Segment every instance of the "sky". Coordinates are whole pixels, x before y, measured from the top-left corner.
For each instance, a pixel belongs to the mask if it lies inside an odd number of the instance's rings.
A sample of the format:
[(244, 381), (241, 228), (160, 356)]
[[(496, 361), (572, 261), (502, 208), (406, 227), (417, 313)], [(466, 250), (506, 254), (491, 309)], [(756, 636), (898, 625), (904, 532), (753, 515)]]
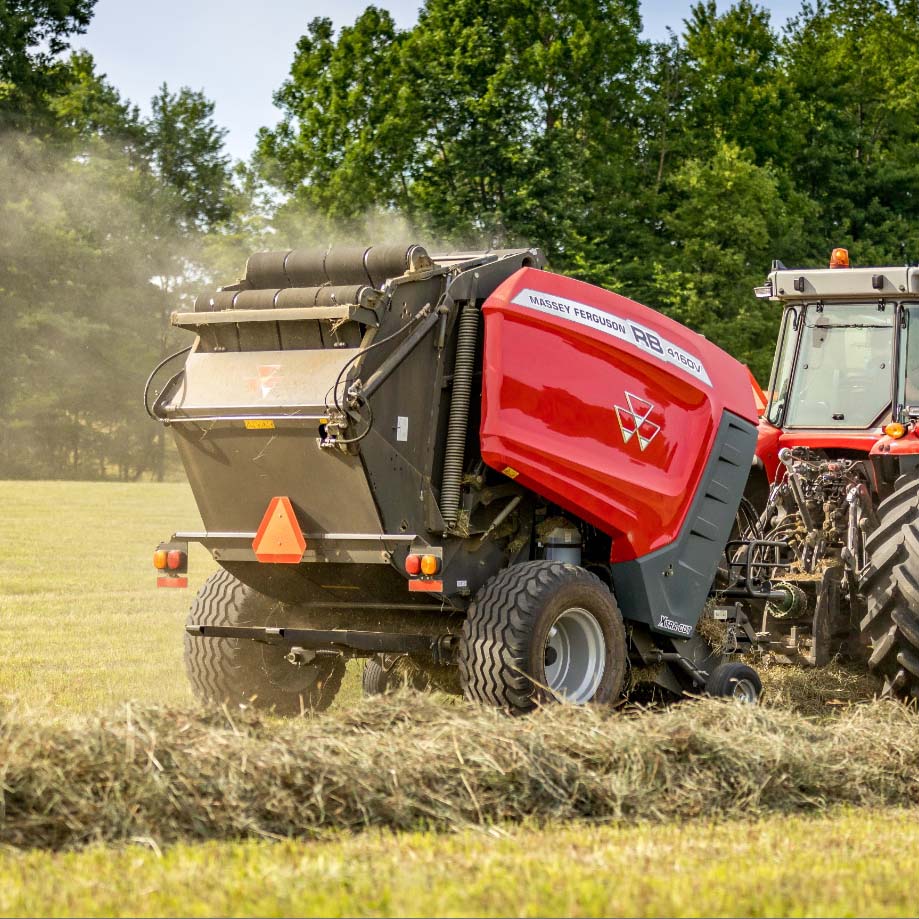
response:
[[(86, 35), (76, 37), (72, 45), (91, 51), (99, 69), (121, 93), (148, 113), (150, 99), (164, 81), (174, 90), (184, 85), (203, 92), (215, 102), (215, 120), (228, 130), (227, 150), (236, 159), (247, 159), (252, 152), (258, 127), (276, 125), (280, 115), (271, 98), (287, 76), (297, 41), (309, 21), (316, 16), (329, 16), (337, 26), (351, 23), (372, 0), (337, 0), (333, 3), (309, 0), (158, 0), (154, 3), (137, 0), (99, 0)], [(693, 0), (641, 0), (645, 36), (652, 39), (665, 39), (668, 26), (679, 32)], [(399, 27), (408, 28), (415, 23), (420, 0), (373, 0), (375, 5), (389, 9)], [(800, 9), (800, 0), (759, 0), (772, 14), (773, 24), (781, 25)], [(729, 3), (719, 0), (719, 10)]]

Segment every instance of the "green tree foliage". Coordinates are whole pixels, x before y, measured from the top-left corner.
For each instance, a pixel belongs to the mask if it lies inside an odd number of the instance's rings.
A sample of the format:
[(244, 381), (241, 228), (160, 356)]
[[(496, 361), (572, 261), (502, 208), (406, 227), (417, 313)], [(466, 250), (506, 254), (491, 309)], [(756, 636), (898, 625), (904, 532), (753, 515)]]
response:
[(675, 241), (666, 259), (654, 265), (654, 284), (657, 301), (672, 317), (724, 344), (739, 359), (745, 361), (761, 380), (768, 374), (775, 317), (775, 305), (751, 297), (752, 287), (763, 282), (763, 266), (768, 266), (775, 253), (801, 250), (808, 203), (800, 194), (787, 199), (772, 168), (756, 166), (751, 153), (734, 144), (722, 143), (708, 159), (688, 159), (673, 177), (673, 209), (664, 217), (667, 234)]
[(331, 20), (316, 18), (298, 43), (290, 78), (275, 95), (275, 102), (287, 115), (275, 131), (261, 130), (259, 140), (260, 160), (268, 178), (294, 197), (291, 205), (328, 216), (332, 221), (352, 221), (376, 203), (407, 205), (399, 175), (399, 161), (407, 156), (411, 136), (404, 136), (396, 107), (400, 91), (397, 32), (390, 14), (370, 6), (351, 27), (342, 29), (336, 41)]
[(636, 0), (552, 0), (548, 3), (513, 0), (431, 0), (421, 9), (419, 25), (408, 33), (396, 33), (390, 16), (372, 7), (335, 38), (329, 20), (315, 20), (298, 47), (291, 75), (275, 98), (286, 116), (279, 126), (260, 135), (259, 154), (266, 175), (292, 194), (291, 207), (303, 206), (332, 218), (356, 220), (373, 208), (398, 209), (435, 234), (463, 240), (541, 238), (554, 252), (580, 242), (578, 227), (622, 205), (627, 178), (618, 159), (610, 162), (609, 149), (635, 146), (634, 103), (638, 92), (639, 22)]
[(215, 271), (221, 280), (234, 277), (252, 249), (318, 242), (342, 235), (392, 239), (413, 232), (428, 242), (478, 246), (532, 242), (548, 250), (553, 267), (634, 297), (697, 329), (746, 362), (765, 383), (778, 320), (776, 308), (751, 296), (775, 257), (791, 264), (822, 263), (833, 245), (848, 245), (857, 264), (919, 260), (919, 0), (805, 0), (797, 17), (782, 31), (754, 0), (687, 2), (686, 18), (663, 43), (642, 40), (638, 0), (423, 0), (416, 26), (400, 31), (386, 10), (369, 5), (353, 24), (337, 30), (329, 19), (313, 19), (298, 43), (289, 75), (274, 97), (282, 120), (260, 132), (253, 162), (231, 168), (212, 103), (199, 92), (161, 87), (146, 118), (97, 71), (89, 54), (64, 55), (69, 38), (87, 27), (94, 0), (0, 0), (0, 368), (0, 475), (132, 476), (162, 473), (167, 453), (161, 429), (144, 418), (137, 399), (145, 371), (172, 347), (166, 317)]
[(30, 118), (45, 110), (48, 94), (55, 91), (65, 76), (58, 57), (67, 47), (69, 36), (86, 31), (96, 0), (0, 0), (0, 127), (28, 124)]
[(17, 128), (0, 131), (0, 323), (4, 331), (0, 339), (0, 477), (136, 477), (146, 473), (162, 477), (168, 456), (163, 429), (145, 417), (140, 398), (146, 373), (165, 352), (178, 346), (168, 332), (168, 314), (201, 280), (205, 230), (216, 228), (238, 202), (223, 145), (223, 132), (213, 122), (213, 105), (199, 93), (184, 89), (172, 94), (165, 85), (153, 102), (151, 118), (145, 120), (96, 70), (90, 54), (78, 53), (52, 63), (57, 76), (34, 111), (22, 106)]
[(919, 4), (913, 0), (830, 0), (813, 7), (806, 5), (792, 26), (785, 52), (786, 67), (796, 96), (796, 155), (784, 164), (795, 184), (819, 204), (819, 218), (814, 227), (814, 239), (829, 238), (839, 245), (849, 244), (862, 262), (917, 260), (919, 253), (919, 204), (915, 191), (919, 165)]
[(685, 126), (690, 155), (709, 155), (718, 150), (720, 138), (754, 152), (757, 162), (763, 163), (780, 157), (788, 141), (788, 128), (784, 120), (791, 98), (779, 56), (780, 42), (771, 26), (768, 12), (747, 0), (741, 0), (718, 16), (714, 0), (706, 0), (693, 7), (684, 32), (686, 104), (687, 113)]
[(739, 0), (720, 13), (713, 0), (691, 6), (681, 31), (657, 45), (641, 41), (637, 3), (622, 0), (426, 0), (415, 28), (399, 32), (386, 14), (370, 6), (354, 25), (336, 34), (327, 20), (316, 20), (301, 42), (289, 78), (276, 96), (284, 119), (259, 137), (260, 171), (289, 195), (279, 216), (301, 209), (319, 221), (356, 220), (372, 209), (405, 213), (421, 232), (461, 243), (534, 241), (548, 249), (554, 267), (619, 289), (688, 323), (749, 362), (761, 379), (768, 373), (778, 316), (750, 294), (776, 257), (794, 265), (824, 260), (831, 246), (848, 244), (861, 262), (919, 260), (916, 183), (919, 179), (919, 0), (808, 0), (784, 34), (754, 0)]
[(230, 160), (224, 151), (226, 131), (214, 122), (214, 104), (201, 93), (184, 88), (173, 94), (164, 83), (152, 101), (152, 116), (145, 124), (144, 146), (148, 161), (159, 178), (163, 187), (177, 196), (176, 207), (171, 212), (187, 226), (204, 229), (225, 222), (230, 216), (231, 179)]

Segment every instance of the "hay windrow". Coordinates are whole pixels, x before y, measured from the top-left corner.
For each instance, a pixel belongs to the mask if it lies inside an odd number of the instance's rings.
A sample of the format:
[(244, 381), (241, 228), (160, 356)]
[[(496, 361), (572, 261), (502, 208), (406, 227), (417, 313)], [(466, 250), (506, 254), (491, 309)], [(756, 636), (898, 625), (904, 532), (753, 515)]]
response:
[(158, 842), (253, 837), (314, 837), (332, 830), (359, 830), (366, 827), (447, 830), (519, 820), (622, 820), (752, 816), (772, 811), (801, 812), (832, 805), (919, 805), (919, 715), (895, 703), (877, 702), (844, 710), (835, 718), (814, 721), (792, 712), (712, 701), (689, 702), (663, 711), (628, 713), (555, 706), (518, 720), (468, 705), (444, 706), (428, 695), (402, 694), (368, 700), (354, 709), (309, 720), (283, 722), (244, 712), (128, 708), (114, 715), (54, 722), (20, 710), (0, 714), (0, 845), (64, 849), (98, 841), (119, 843), (141, 838)]

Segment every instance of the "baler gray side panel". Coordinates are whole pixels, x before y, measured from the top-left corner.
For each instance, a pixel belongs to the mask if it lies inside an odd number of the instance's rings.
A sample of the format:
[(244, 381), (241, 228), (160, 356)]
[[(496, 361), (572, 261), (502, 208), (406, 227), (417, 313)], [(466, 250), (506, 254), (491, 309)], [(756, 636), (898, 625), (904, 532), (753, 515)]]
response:
[(378, 512), (359, 458), (319, 448), (316, 428), (279, 422), (276, 430), (248, 431), (238, 421), (172, 426), (177, 445), (206, 530), (213, 533), (256, 532), (273, 496), (284, 495), (291, 499), (301, 526), (305, 533), (336, 533), (379, 534), (383, 532)]
[(624, 618), (647, 624), (655, 631), (684, 639), (692, 635), (712, 585), (719, 561), (731, 533), (750, 470), (757, 440), (757, 430), (753, 424), (729, 412), (724, 412), (711, 453), (694, 500), (677, 539), (668, 546), (637, 559), (614, 564), (611, 568), (614, 591)]

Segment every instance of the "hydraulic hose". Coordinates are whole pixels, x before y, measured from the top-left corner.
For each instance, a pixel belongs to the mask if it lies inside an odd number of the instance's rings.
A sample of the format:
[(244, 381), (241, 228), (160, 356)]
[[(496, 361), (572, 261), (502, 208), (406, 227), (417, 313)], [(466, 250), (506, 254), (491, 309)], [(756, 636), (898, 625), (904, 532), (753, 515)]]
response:
[[(146, 381), (143, 394), (144, 408), (151, 419), (162, 422), (162, 418), (158, 416), (150, 406), (149, 401), (149, 392), (155, 376), (159, 371), (171, 361), (176, 358), (191, 351), (193, 346), (189, 346), (171, 354), (159, 362), (149, 375)], [(181, 371), (171, 378), (161, 392), (160, 395), (180, 376), (183, 371)]]
[(448, 529), (452, 529), (458, 521), (468, 422), (468, 416), (478, 337), (479, 311), (475, 301), (467, 301), (463, 306), (459, 317), (457, 343), (441, 491), (441, 512)]

